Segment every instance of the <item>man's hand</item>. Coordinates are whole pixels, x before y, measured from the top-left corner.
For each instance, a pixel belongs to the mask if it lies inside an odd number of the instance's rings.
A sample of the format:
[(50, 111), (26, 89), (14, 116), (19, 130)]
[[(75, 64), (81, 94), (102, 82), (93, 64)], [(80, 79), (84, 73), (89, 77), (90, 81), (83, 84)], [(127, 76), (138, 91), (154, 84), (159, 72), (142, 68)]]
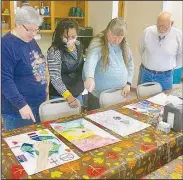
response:
[(32, 112), (31, 108), (27, 105), (24, 106), (24, 107), (19, 110), (20, 116), (21, 114), (22, 119), (32, 119), (34, 123), (35, 121), (36, 123), (36, 121)]

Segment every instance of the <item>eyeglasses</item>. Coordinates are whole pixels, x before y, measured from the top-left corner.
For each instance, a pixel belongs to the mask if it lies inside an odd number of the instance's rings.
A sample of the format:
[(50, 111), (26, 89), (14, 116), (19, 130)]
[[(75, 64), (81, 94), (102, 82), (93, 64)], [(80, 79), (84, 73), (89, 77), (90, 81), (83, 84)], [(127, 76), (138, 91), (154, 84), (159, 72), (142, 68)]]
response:
[(161, 24), (157, 25), (158, 28), (162, 28), (166, 29), (170, 27), (169, 25), (159, 25)]
[(29, 28), (25, 27), (22, 23), (22, 25), (27, 32), (30, 33), (36, 33), (36, 35), (39, 31), (40, 33), (40, 29), (35, 29), (35, 30), (31, 28)]

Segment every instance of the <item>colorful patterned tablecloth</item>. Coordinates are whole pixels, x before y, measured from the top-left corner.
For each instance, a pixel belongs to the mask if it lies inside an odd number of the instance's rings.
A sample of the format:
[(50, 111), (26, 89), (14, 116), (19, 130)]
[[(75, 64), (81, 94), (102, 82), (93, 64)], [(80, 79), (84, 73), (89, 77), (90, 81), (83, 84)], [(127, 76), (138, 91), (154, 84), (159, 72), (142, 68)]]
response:
[[(50, 127), (49, 122), (39, 124), (17, 129), (12, 131), (2, 132), (2, 177), (9, 179), (113, 179), (137, 179), (143, 177), (183, 154), (183, 132), (174, 132), (172, 131), (168, 134), (160, 131), (151, 126), (141, 131), (128, 136), (122, 137), (107, 129), (97, 124), (100, 127), (115, 136), (121, 139), (120, 142), (87, 152), (82, 152), (56, 132)], [(41, 172), (31, 176), (28, 176), (4, 140), (5, 137), (30, 132), (36, 130), (44, 129), (47, 128), (51, 131), (81, 157), (79, 160), (75, 161), (47, 170)], [(112, 109), (134, 118), (140, 121), (149, 123), (152, 118), (128, 109), (123, 108), (123, 106), (132, 103), (138, 102), (140, 100), (135, 100), (133, 101), (119, 104), (106, 108), (90, 112), (91, 113)], [(83, 114), (72, 116), (57, 120), (56, 122), (61, 122), (73, 119), (77, 119), (86, 116)]]
[(179, 157), (167, 164), (155, 171), (149, 174), (143, 178), (141, 179), (183, 179), (183, 156), (179, 156)]

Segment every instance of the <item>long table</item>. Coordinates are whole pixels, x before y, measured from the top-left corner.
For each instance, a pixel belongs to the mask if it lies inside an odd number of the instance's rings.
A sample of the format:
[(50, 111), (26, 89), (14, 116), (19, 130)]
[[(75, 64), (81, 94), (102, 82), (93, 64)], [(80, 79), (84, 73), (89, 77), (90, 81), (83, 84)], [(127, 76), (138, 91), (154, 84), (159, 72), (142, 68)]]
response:
[[(143, 130), (128, 136), (122, 137), (107, 129), (99, 125), (98, 126), (116, 137), (121, 139), (121, 141), (117, 143), (84, 153), (77, 148), (52, 129), (49, 124), (54, 121), (49, 121), (44, 123), (29, 126), (6, 132), (2, 132), (2, 142), (1, 146), (2, 150), (2, 177), (9, 179), (81, 179), (138, 179), (143, 177), (183, 154), (183, 136), (182, 132), (174, 132), (172, 131), (168, 134), (158, 130), (151, 126)], [(35, 174), (31, 176), (28, 176), (4, 140), (4, 138), (14, 135), (31, 132), (37, 130), (48, 128), (52, 132), (82, 158), (75, 161)], [(141, 100), (135, 98), (135, 100), (111, 106), (107, 108), (99, 109), (89, 113), (94, 113), (112, 109), (143, 122), (150, 122), (152, 118), (125, 108), (122, 106), (137, 102)], [(85, 116), (84, 114), (81, 114), (59, 119), (53, 122), (61, 122), (80, 118)]]
[(157, 170), (151, 173), (144, 177), (142, 178), (145, 179), (183, 179), (183, 155), (181, 156), (180, 156), (174, 160), (165, 165)]

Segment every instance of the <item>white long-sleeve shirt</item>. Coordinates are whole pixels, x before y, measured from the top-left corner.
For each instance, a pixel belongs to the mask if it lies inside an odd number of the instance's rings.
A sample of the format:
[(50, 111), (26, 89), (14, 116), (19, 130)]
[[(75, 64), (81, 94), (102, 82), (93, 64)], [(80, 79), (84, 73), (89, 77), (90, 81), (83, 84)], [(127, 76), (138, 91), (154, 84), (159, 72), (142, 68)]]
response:
[(151, 70), (160, 71), (164, 71), (171, 70), (175, 68), (181, 67), (183, 66), (182, 57), (182, 32), (178, 29), (172, 26), (169, 32), (165, 37), (165, 38), (160, 41), (159, 40), (158, 33), (156, 25), (152, 25), (154, 26), (150, 26), (145, 29), (142, 37), (139, 44), (139, 52), (141, 56), (141, 60), (143, 65), (147, 68)]

